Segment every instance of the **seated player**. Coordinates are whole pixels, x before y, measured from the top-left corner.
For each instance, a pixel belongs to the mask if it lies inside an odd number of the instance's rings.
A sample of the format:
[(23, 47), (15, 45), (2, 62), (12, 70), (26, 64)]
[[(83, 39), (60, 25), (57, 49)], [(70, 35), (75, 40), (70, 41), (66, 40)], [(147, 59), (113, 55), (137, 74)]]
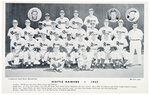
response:
[(48, 64), (49, 64), (49, 68), (52, 69), (52, 63), (51, 59), (52, 61), (53, 52), (53, 48), (52, 47), (48, 47), (47, 50), (47, 51), (44, 57), (44, 61)]
[(44, 62), (44, 57), (47, 51), (47, 49), (50, 45), (51, 42), (49, 42), (51, 41), (46, 38), (46, 33), (41, 33), (41, 39), (39, 39), (38, 44), (40, 45), (38, 45), (40, 49), (41, 58), (40, 62), (42, 66), (45, 66), (46, 64), (46, 62)]
[(26, 40), (26, 44), (25, 47), (26, 49), (24, 53), (24, 63), (25, 67), (33, 67), (35, 59), (35, 57), (36, 53), (35, 48), (37, 48), (38, 45), (36, 44), (38, 44), (36, 40), (33, 38), (33, 34), (29, 33), (28, 34), (29, 38), (30, 39)]
[(90, 51), (90, 47), (84, 48), (86, 47), (82, 47), (80, 51), (78, 62), (78, 66), (80, 70), (93, 70), (91, 69), (91, 65), (94, 55), (93, 56), (93, 52)]
[(119, 67), (120, 67), (122, 63), (122, 59), (123, 59), (120, 52), (118, 51), (117, 47), (111, 47), (111, 51), (110, 56), (112, 61), (112, 65), (114, 69), (118, 66)]
[(51, 65), (53, 70), (58, 72), (62, 72), (64, 66), (64, 62), (66, 58), (66, 54), (62, 52), (60, 52), (60, 45), (59, 44), (55, 44), (53, 50), (54, 51), (52, 55), (51, 60), (52, 65)]
[(104, 48), (103, 47), (99, 47), (98, 49), (97, 47), (97, 52), (96, 57), (97, 63), (96, 65), (99, 69), (100, 65), (102, 68), (105, 68), (106, 64), (105, 63), (105, 59), (107, 54), (104, 52)]
[[(15, 64), (19, 64), (23, 63), (23, 49), (25, 44), (25, 40), (22, 38), (21, 38), (19, 33), (15, 32), (14, 35), (14, 39), (11, 40), (10, 46), (11, 48), (12, 46), (11, 51), (13, 47), (13, 53), (10, 53), (9, 56), (10, 59), (13, 59), (16, 58), (14, 59), (18, 58), (18, 62), (12, 63)], [(11, 55), (13, 54), (16, 56)], [(13, 57), (15, 58), (12, 58)], [(15, 61), (16, 61), (16, 60), (15, 59)], [(9, 63), (10, 63), (10, 62), (9, 61)]]
[(118, 36), (113, 40), (114, 46), (116, 46), (119, 52), (124, 60), (122, 62), (121, 68), (122, 67), (126, 68), (127, 63), (129, 63), (130, 62), (129, 53), (126, 49), (126, 48), (128, 45), (128, 44), (127, 40), (123, 37), (122, 38), (122, 34), (119, 32), (118, 31)]
[(15, 48), (12, 48), (12, 52), (11, 52), (7, 54), (6, 59), (8, 63), (7, 67), (8, 66), (12, 66), (13, 68), (16, 67), (22, 67), (23, 60), (22, 59), (23, 56), (19, 54), (19, 53), (15, 51)]

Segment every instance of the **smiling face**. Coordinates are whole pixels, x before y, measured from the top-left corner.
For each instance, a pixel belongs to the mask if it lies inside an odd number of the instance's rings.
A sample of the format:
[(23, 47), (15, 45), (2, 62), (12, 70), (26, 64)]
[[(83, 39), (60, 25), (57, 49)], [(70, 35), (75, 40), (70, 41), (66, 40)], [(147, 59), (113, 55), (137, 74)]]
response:
[(48, 21), (50, 18), (50, 16), (45, 16), (45, 20)]
[(116, 20), (117, 15), (115, 11), (114, 11), (110, 13), (111, 20)]
[(75, 11), (74, 16), (75, 18), (79, 16), (80, 15), (76, 12)]
[(94, 13), (93, 9), (92, 11), (91, 9), (89, 12), (90, 15), (93, 15)]
[(60, 12), (60, 17), (64, 17), (65, 15), (65, 13), (64, 12)]

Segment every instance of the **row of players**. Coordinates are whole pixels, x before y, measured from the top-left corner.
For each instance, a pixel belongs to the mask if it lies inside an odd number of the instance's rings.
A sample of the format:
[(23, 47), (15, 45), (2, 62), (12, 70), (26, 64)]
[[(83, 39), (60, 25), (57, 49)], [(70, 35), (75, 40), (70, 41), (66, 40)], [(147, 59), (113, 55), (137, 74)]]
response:
[(78, 34), (75, 39), (67, 35), (67, 39), (64, 39), (60, 37), (60, 35), (51, 34), (55, 37), (50, 39), (52, 40), (47, 39), (46, 35), (48, 34), (44, 33), (40, 33), (39, 35), (42, 36), (38, 39), (35, 38), (33, 33), (28, 33), (28, 41), (23, 38), (22, 39), (19, 33), (14, 33), (14, 38), (11, 42), (11, 44), (12, 52), (7, 55), (7, 60), (10, 65), (14, 66), (18, 65), (19, 66), (31, 67), (35, 65), (42, 65), (49, 64), (50, 68), (51, 68), (57, 71), (61, 71), (63, 68), (67, 60), (68, 64), (67, 64), (70, 68), (71, 64), (77, 64), (80, 69), (84, 69), (89, 70), (91, 69), (91, 65), (94, 64), (97, 66), (101, 65), (104, 69), (106, 65), (106, 63), (112, 63), (113, 68), (115, 68), (117, 64), (118, 65), (122, 67), (127, 67), (125, 66), (129, 63), (130, 57), (129, 59), (129, 54), (126, 50), (125, 47), (129, 46), (128, 45), (127, 41), (122, 42), (124, 43), (119, 43), (120, 40), (121, 42), (121, 37), (115, 38), (112, 42), (111, 38), (110, 40), (107, 33), (104, 38), (105, 39), (99, 40), (97, 37), (96, 39), (94, 33), (92, 33), (87, 37), (86, 35), (82, 35), (82, 33)]

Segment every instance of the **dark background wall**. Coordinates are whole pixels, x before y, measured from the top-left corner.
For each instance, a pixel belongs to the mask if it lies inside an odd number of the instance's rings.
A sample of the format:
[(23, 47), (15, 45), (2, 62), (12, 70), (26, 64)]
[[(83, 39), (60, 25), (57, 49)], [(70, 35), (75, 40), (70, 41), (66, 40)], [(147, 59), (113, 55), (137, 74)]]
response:
[[(27, 18), (28, 20), (28, 16), (27, 15), (30, 8), (35, 7), (39, 8), (42, 12), (42, 16), (43, 15), (41, 19), (42, 21), (44, 18), (44, 14), (48, 12), (49, 14), (50, 12), (51, 20), (55, 20), (58, 16), (59, 18), (59, 12), (62, 8), (65, 12), (67, 17), (70, 19), (73, 17), (73, 12), (75, 9), (78, 10), (80, 15), (79, 15), (84, 21), (84, 19), (88, 14), (88, 10), (89, 8), (93, 8), (95, 12), (94, 14), (98, 19), (100, 23), (99, 24), (97, 27), (98, 29), (103, 26), (103, 22), (106, 17), (106, 12), (111, 8), (116, 8), (120, 11), (121, 15), (121, 19), (125, 20), (124, 21), (124, 26), (129, 30), (133, 29), (132, 28), (132, 23), (127, 21), (125, 17), (125, 12), (126, 14), (127, 9), (132, 8), (136, 8), (138, 11), (139, 9), (140, 17), (137, 23), (138, 23), (139, 28), (143, 31), (144, 31), (144, 4), (47, 4), (49, 3), (43, 4), (45, 3), (40, 4), (36, 3), (37, 4), (25, 3), (7, 3), (6, 6), (6, 36), (9, 28), (12, 27), (12, 21), (13, 19), (17, 19), (19, 23), (19, 27), (23, 28), (25, 27), (24, 23)], [(10, 41), (8, 37), (6, 37), (6, 52), (7, 54), (9, 51), (9, 45)], [(31, 22), (31, 27), (36, 28), (37, 28), (37, 22)], [(117, 25), (117, 23), (110, 23), (110, 27), (115, 28)]]

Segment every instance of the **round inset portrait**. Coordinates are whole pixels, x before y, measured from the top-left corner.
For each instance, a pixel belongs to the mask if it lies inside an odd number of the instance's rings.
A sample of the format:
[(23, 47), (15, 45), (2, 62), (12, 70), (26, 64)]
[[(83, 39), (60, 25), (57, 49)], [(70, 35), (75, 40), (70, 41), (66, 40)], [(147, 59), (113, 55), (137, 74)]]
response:
[(28, 12), (28, 18), (32, 21), (39, 21), (41, 19), (42, 15), (42, 13), (40, 9), (35, 7), (31, 8)]
[(106, 16), (107, 19), (111, 22), (117, 22), (120, 18), (120, 14), (119, 10), (115, 8), (112, 8), (108, 10)]
[(126, 19), (130, 22), (136, 22), (139, 18), (140, 14), (139, 16), (139, 11), (138, 10), (134, 8), (131, 8), (127, 10), (126, 13)]

